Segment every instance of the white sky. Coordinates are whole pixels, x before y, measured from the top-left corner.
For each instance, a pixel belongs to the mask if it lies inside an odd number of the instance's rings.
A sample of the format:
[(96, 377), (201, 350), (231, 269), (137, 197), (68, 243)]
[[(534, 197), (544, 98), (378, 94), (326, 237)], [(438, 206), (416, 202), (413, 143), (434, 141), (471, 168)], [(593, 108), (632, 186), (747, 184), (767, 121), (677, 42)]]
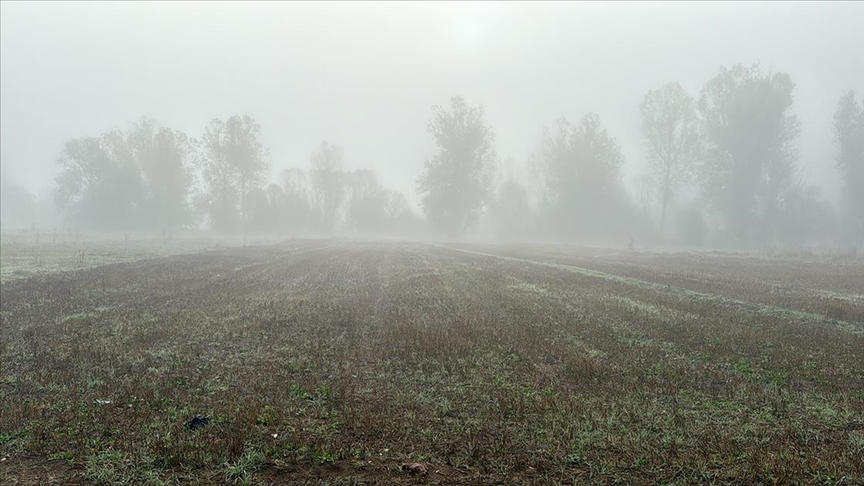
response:
[(460, 93), (472, 104), (484, 103), (500, 157), (523, 162), (539, 144), (543, 128), (563, 115), (576, 122), (587, 110), (597, 111), (625, 151), (625, 182), (644, 168), (638, 105), (647, 90), (678, 80), (694, 97), (721, 65), (761, 62), (769, 69), (788, 72), (797, 84), (795, 111), (801, 120), (800, 163), (810, 182), (823, 186), (826, 197), (836, 202), (831, 120), (838, 97), (848, 88), (864, 91), (864, 2), (692, 2), (524, 2), (478, 3), (408, 2), (360, 3), (230, 2), (26, 2), (0, 2), (0, 145), (3, 175), (44, 195), (56, 174), (54, 161), (66, 139), (98, 134), (146, 115), (197, 137), (211, 118), (247, 113), (261, 122), (275, 177), (288, 166), (307, 167), (309, 155), (323, 139), (343, 146), (349, 167), (374, 167), (385, 185), (402, 190), (416, 204), (415, 182), (434, 147), (426, 129), (432, 106)]

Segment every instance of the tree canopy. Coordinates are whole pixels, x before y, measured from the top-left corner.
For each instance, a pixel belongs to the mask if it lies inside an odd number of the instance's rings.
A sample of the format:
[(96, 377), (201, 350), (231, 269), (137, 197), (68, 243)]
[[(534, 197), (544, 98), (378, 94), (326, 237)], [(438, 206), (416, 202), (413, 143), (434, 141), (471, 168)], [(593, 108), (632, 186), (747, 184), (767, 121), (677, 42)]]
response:
[(707, 148), (701, 171), (702, 188), (706, 199), (724, 218), (731, 237), (744, 245), (756, 238), (765, 241), (770, 238), (779, 214), (783, 194), (793, 183), (797, 153), (792, 143), (800, 132), (800, 123), (792, 112), (794, 83), (789, 75), (784, 73), (765, 74), (758, 64), (748, 68), (739, 64), (731, 68), (721, 67), (720, 72), (706, 84), (702, 91), (698, 106), (702, 121), (704, 141)]
[(648, 153), (648, 159), (653, 179), (661, 200), (661, 209), (660, 232), (664, 231), (668, 204), (676, 189), (689, 178), (691, 170), (700, 153), (700, 141), (694, 101), (678, 83), (668, 83), (659, 88), (648, 92), (643, 99), (640, 108), (642, 119), (642, 134)]
[(847, 229), (845, 237), (861, 244), (864, 240), (864, 100), (857, 99), (854, 91), (850, 90), (839, 99), (834, 117), (834, 132), (837, 149), (836, 166), (840, 173), (843, 181), (842, 193), (843, 209)]
[(497, 156), (492, 146), (495, 134), (484, 122), (484, 110), (482, 105), (470, 107), (462, 97), (451, 98), (449, 107), (433, 106), (433, 115), (426, 130), (433, 136), (439, 152), (424, 163), (424, 170), (418, 182), (418, 188), (422, 198), (422, 207), (431, 226), (436, 230), (451, 236), (457, 236), (476, 225), (481, 211), (487, 200), (491, 171)]
[(246, 200), (249, 193), (261, 186), (269, 166), (264, 157), (268, 155), (268, 150), (260, 140), (261, 128), (259, 123), (247, 115), (235, 115), (225, 120), (215, 119), (205, 128), (202, 140), (202, 173), (207, 186), (208, 201), (206, 205), (209, 213), (212, 227), (217, 230), (226, 231), (235, 231), (245, 227), (247, 212)]

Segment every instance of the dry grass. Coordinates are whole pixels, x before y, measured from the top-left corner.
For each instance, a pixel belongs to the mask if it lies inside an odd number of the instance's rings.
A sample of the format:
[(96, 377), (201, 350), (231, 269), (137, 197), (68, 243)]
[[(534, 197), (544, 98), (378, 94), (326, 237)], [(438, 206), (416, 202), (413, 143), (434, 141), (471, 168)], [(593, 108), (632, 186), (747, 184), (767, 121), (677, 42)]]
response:
[[(335, 484), (636, 484), (859, 484), (864, 482), (864, 302), (864, 269), (859, 265), (804, 264), (795, 260), (732, 264), (721, 257), (592, 252), (560, 247), (529, 248), (297, 240), (289, 243), (155, 259), (4, 282), (1, 288), (2, 380), (0, 387), (0, 479), (30, 481), (40, 466), (62, 481), (104, 484), (244, 483)], [(211, 424), (197, 431), (186, 430), (182, 423), (198, 413), (210, 416)], [(421, 463), (429, 474), (417, 475), (402, 463)]]

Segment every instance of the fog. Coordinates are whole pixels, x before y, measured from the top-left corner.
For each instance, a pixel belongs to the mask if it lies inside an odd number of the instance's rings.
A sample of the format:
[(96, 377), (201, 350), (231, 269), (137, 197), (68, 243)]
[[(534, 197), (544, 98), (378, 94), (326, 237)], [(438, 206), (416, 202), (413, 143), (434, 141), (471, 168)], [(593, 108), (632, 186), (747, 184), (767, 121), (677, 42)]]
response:
[[(247, 116), (260, 126), (261, 158), (268, 166), (259, 185), (283, 184), (285, 168), (302, 168), (304, 180), (312, 180), (310, 157), (326, 143), (340, 147), (345, 172), (370, 168), (379, 187), (403, 194), (413, 216), (410, 223), (416, 232), (498, 236), (490, 204), (479, 203), (475, 223), (448, 229), (431, 225), (418, 184), (427, 161), (434, 159), (440, 148), (427, 129), (436, 105), (450, 109), (452, 97), (460, 96), (468, 108), (483, 106), (482, 123), (493, 132), (491, 165), (497, 168), (486, 183), (496, 192), (510, 178), (524, 183), (535, 219), (541, 201), (536, 174), (546, 128), (553, 137), (563, 116), (575, 127), (590, 112), (598, 115), (601, 126), (620, 147), (621, 163), (617, 177), (631, 206), (640, 206), (636, 179), (651, 170), (639, 107), (648, 92), (675, 81), (698, 103), (707, 83), (727, 67), (760, 65), (755, 77), (786, 73), (794, 84), (791, 107), (782, 116), (796, 116), (801, 128), (786, 147), (798, 150), (792, 161), (795, 181), (829, 206), (843, 230), (830, 229), (839, 236), (829, 241), (802, 233), (795, 241), (825, 244), (858, 240), (857, 198), (864, 181), (844, 190), (844, 179), (857, 178), (857, 152), (852, 148), (850, 172), (838, 169), (834, 118), (840, 98), (851, 89), (857, 101), (864, 92), (864, 4), (856, 2), (676, 3), (608, 2), (456, 3), (144, 2), (40, 3), (0, 3), (0, 135), (4, 192), (14, 184), (32, 192), (39, 201), (54, 201), (62, 165), (57, 162), (69, 140), (123, 130), (143, 117), (200, 141), (211, 120)], [(692, 182), (680, 186), (671, 200), (681, 208), (697, 205), (709, 232), (729, 235), (734, 208), (725, 212), (707, 203), (703, 184)], [(595, 232), (617, 238), (662, 239), (656, 197), (640, 222), (638, 214), (621, 219), (621, 226), (639, 226), (639, 231), (599, 229)], [(26, 225), (28, 217), (12, 216), (9, 199), (4, 197), (4, 228)], [(55, 208), (56, 214), (39, 220), (39, 225), (72, 226), (67, 213)], [(193, 187), (205, 187), (207, 178), (195, 169)], [(559, 198), (558, 217), (567, 218), (564, 199)], [(315, 230), (344, 232), (348, 224)], [(354, 188), (371, 178), (356, 174)], [(588, 207), (590, 202), (573, 200), (566, 203)], [(193, 226), (201, 218), (176, 223)]]

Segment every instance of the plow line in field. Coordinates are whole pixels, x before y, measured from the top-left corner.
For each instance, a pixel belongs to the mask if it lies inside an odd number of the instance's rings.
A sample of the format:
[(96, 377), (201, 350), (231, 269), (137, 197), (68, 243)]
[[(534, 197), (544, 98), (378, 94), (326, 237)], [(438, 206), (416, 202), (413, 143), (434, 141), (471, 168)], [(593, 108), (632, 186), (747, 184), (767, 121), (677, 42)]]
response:
[(435, 246), (452, 251), (526, 264), (530, 264), (563, 270), (578, 274), (583, 276), (650, 289), (659, 293), (675, 294), (681, 296), (704, 300), (724, 305), (729, 305), (752, 311), (762, 315), (771, 316), (778, 316), (792, 320), (829, 324), (848, 332), (864, 337), (864, 325), (831, 318), (818, 314), (768, 305), (753, 303), (725, 297), (720, 295), (696, 291), (684, 288), (651, 282), (635, 278), (612, 274), (577, 266), (551, 262), (534, 260), (452, 247), (440, 244), (431, 244)]

